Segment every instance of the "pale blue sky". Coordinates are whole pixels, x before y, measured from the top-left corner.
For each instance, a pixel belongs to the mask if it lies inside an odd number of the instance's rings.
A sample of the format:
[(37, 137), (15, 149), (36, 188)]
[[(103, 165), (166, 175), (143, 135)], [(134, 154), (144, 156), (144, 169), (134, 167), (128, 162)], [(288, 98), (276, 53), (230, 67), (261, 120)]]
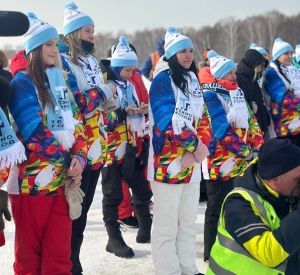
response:
[[(287, 15), (294, 15), (300, 12), (300, 4), (299, 0), (202, 0), (77, 0), (76, 3), (82, 11), (92, 17), (96, 25), (96, 32), (100, 31), (115, 32), (123, 30), (131, 32), (148, 28), (174, 26), (179, 27), (193, 27), (197, 28), (206, 25), (212, 25), (221, 19), (227, 18), (231, 16), (240, 19), (253, 15), (264, 13), (275, 9)], [(67, 1), (61, 0), (1, 0), (1, 10), (16, 10), (24, 12), (32, 11), (40, 18), (56, 27), (61, 33), (63, 22), (63, 14), (64, 6)], [(0, 48), (9, 43), (15, 45), (23, 43), (21, 38), (4, 38), (0, 37)]]

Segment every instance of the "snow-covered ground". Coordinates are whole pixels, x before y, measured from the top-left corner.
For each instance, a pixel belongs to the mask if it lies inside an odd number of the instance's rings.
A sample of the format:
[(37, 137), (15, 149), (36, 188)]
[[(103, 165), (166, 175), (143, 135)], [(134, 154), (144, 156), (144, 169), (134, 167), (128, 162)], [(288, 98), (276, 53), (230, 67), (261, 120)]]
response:
[[(107, 237), (102, 218), (101, 204), (102, 198), (100, 181), (99, 182), (91, 209), (89, 213), (87, 227), (85, 231), (85, 236), (81, 252), (81, 260), (84, 270), (83, 275), (94, 275), (98, 274), (105, 275), (119, 274), (134, 275), (149, 275), (154, 274), (154, 270), (152, 261), (150, 244), (137, 244), (135, 240), (137, 229), (129, 229), (123, 233), (124, 238), (128, 245), (132, 247), (135, 253), (135, 257), (131, 259), (124, 259), (117, 257), (112, 254), (105, 251), (105, 247), (107, 242)], [(0, 248), (0, 275), (12, 275), (13, 255), (14, 225), (12, 221), (8, 223), (6, 223), (6, 229), (5, 233), (6, 237), (6, 245)], [(207, 267), (203, 262), (203, 240), (205, 203), (200, 203), (198, 211), (197, 224), (198, 231), (197, 238), (197, 264), (199, 268), (199, 272), (205, 273)]]

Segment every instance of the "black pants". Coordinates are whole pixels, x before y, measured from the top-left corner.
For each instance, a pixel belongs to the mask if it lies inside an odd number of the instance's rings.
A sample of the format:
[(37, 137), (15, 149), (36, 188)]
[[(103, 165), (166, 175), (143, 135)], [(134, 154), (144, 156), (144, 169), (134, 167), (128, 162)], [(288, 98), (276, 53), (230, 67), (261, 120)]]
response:
[(209, 260), (210, 256), (211, 249), (215, 241), (217, 233), (218, 222), (223, 201), (228, 193), (233, 189), (233, 179), (228, 180), (227, 182), (219, 180), (215, 181), (210, 180), (206, 182), (208, 200), (207, 201), (207, 208), (205, 213), (204, 234), (204, 260)]
[(299, 147), (300, 147), (300, 134), (292, 136), (288, 136), (288, 137), (291, 141), (292, 143)]
[(72, 274), (82, 274), (82, 268), (79, 257), (80, 251), (81, 246), (83, 241), (83, 233), (85, 229), (87, 221), (87, 215), (93, 200), (95, 192), (96, 187), (100, 173), (100, 168), (97, 170), (91, 170), (88, 168), (86, 168), (82, 175), (82, 179), (80, 188), (82, 189), (85, 194), (82, 205), (82, 212), (81, 216), (77, 219), (73, 221), (72, 228), (72, 236), (71, 245), (72, 251), (71, 256), (71, 260), (73, 264), (72, 269)]
[[(116, 224), (118, 217), (118, 207), (123, 199), (122, 184), (121, 164), (113, 164), (113, 165), (103, 168), (102, 173), (102, 185), (103, 199), (102, 203), (103, 207), (103, 219), (105, 224)], [(132, 192), (133, 207), (137, 207), (142, 208), (150, 203), (148, 202), (152, 196), (152, 193), (149, 187), (148, 181), (145, 179), (144, 170), (136, 167), (130, 180), (125, 180), (129, 187), (131, 188)]]

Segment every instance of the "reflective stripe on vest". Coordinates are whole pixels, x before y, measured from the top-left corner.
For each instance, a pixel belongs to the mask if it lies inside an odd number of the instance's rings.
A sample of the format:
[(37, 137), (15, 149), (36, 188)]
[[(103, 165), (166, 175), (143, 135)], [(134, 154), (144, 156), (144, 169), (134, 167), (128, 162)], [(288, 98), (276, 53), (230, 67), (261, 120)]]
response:
[[(209, 267), (213, 273), (213, 274), (224, 275), (235, 275), (235, 273), (229, 271), (224, 269), (217, 264), (212, 257), (211, 259), (210, 257), (209, 262)], [(209, 274), (208, 272), (207, 274)]]
[[(258, 261), (241, 245), (237, 243), (227, 231), (224, 226), (224, 213), (223, 209), (224, 203), (223, 204), (221, 212), (216, 241), (212, 249), (207, 274), (216, 274), (220, 275), (235, 274), (245, 275), (254, 272), (266, 275), (268, 274), (273, 275), (284, 274), (286, 269), (286, 261), (277, 267), (272, 268), (264, 265)], [(241, 188), (236, 188), (228, 194), (225, 200), (232, 194), (239, 194), (248, 201), (254, 204), (262, 218), (267, 223), (266, 226), (273, 230), (279, 227), (279, 220), (273, 208), (265, 201), (264, 204), (259, 199), (259, 195), (252, 191)], [(269, 217), (275, 217), (273, 224), (269, 222)]]

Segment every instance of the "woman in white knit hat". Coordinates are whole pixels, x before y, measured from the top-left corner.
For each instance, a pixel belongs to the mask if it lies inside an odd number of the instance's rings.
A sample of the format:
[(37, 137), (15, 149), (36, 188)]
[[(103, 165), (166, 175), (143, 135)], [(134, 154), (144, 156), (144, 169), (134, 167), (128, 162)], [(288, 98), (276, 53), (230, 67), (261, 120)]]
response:
[(299, 74), (295, 68), (291, 66), (293, 57), (293, 49), (291, 45), (279, 38), (275, 39), (272, 51), (272, 61), (269, 68), (267, 69), (265, 77), (264, 87), (267, 93), (270, 97), (270, 108), (272, 120), (276, 136), (282, 138), (289, 138), (292, 142), (298, 146), (300, 146), (300, 87)]
[(165, 275), (198, 274), (198, 270), (195, 262), (196, 258), (196, 229), (195, 224), (197, 213), (200, 191), (199, 185), (201, 178), (201, 162), (208, 154), (207, 147), (210, 141), (210, 123), (206, 113), (202, 94), (197, 77), (197, 72), (194, 60), (192, 41), (187, 37), (177, 32), (175, 28), (169, 27), (165, 36), (165, 55), (156, 68), (150, 90), (150, 99), (151, 111), (149, 117), (151, 128), (151, 138), (154, 152), (153, 159), (149, 158), (149, 175), (153, 176), (151, 187), (154, 196), (153, 229), (151, 239), (152, 254), (156, 275)]
[(87, 146), (82, 124), (78, 119), (78, 114), (72, 106), (66, 86), (59, 60), (60, 60), (57, 44), (58, 36), (56, 29), (48, 24), (39, 20), (33, 13), (28, 14), (30, 22), (30, 28), (24, 36), (24, 47), (28, 61), (27, 71), (19, 71), (14, 77), (11, 83), (14, 95), (11, 100), (9, 107), (17, 126), (27, 153), (27, 161), (18, 165), (18, 180), (10, 182), (10, 195), (13, 217), (16, 225), (15, 236), (15, 259), (14, 268), (15, 274), (70, 274), (71, 264), (70, 258), (71, 252), (70, 246), (72, 222), (69, 216), (69, 209), (65, 194), (65, 184), (67, 177), (71, 177), (74, 188), (79, 186), (82, 172), (86, 164)]
[(133, 250), (125, 243), (120, 230), (120, 226), (118, 222), (118, 208), (123, 198), (121, 182), (124, 180), (132, 190), (132, 197), (134, 211), (138, 220), (139, 227), (135, 242), (142, 243), (149, 243), (151, 230), (152, 220), (149, 209), (149, 200), (153, 196), (144, 174), (143, 168), (140, 164), (137, 143), (138, 137), (143, 137), (145, 128), (145, 115), (148, 110), (148, 106), (141, 104), (134, 85), (128, 80), (138, 63), (137, 55), (130, 46), (126, 37), (120, 36), (118, 43), (113, 51), (112, 56), (110, 60), (102, 60), (101, 65), (107, 76), (108, 82), (114, 84), (117, 88), (117, 96), (120, 107), (116, 110), (107, 114), (108, 123), (107, 130), (107, 158), (106, 165), (102, 172), (102, 185), (103, 199), (102, 204), (103, 214), (103, 218), (109, 238), (106, 251), (113, 253), (117, 256), (129, 258), (134, 256)]
[(81, 188), (85, 194), (84, 200), (82, 204), (82, 214), (78, 219), (73, 222), (72, 231), (72, 254), (71, 259), (73, 263), (72, 274), (82, 274), (82, 268), (79, 257), (81, 247), (83, 240), (83, 234), (86, 224), (88, 211), (92, 203), (100, 172), (106, 160), (105, 122), (105, 115), (102, 108), (104, 103), (113, 98), (116, 88), (111, 84), (104, 84), (102, 73), (97, 60), (93, 55), (95, 38), (94, 33), (94, 23), (91, 17), (80, 11), (76, 4), (71, 1), (66, 4), (64, 14), (64, 22), (63, 33), (68, 52), (61, 53), (63, 67), (67, 74), (67, 81), (70, 87), (83, 119), (85, 131), (88, 143), (88, 164), (83, 173)]

